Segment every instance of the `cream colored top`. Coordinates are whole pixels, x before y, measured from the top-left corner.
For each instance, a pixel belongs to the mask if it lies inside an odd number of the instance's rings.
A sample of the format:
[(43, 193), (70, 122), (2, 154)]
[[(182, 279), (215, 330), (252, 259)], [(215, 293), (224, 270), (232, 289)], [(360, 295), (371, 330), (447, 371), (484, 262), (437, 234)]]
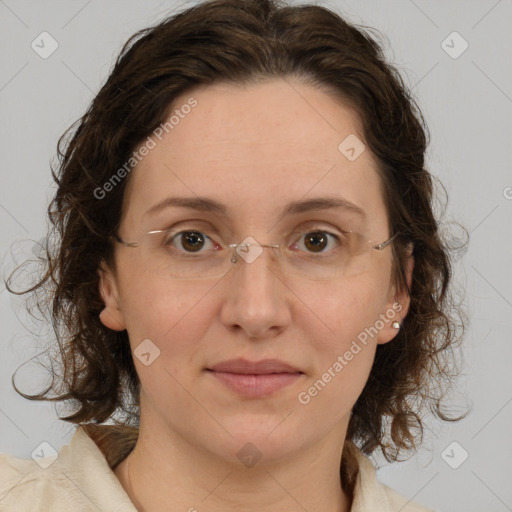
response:
[[(26, 460), (0, 454), (0, 512), (9, 512), (137, 512), (98, 446), (82, 429), (78, 428), (69, 444), (61, 448), (57, 457), (53, 459)], [(354, 497), (351, 512), (432, 512), (431, 510), (408, 500), (390, 488), (378, 482), (373, 463), (357, 448), (358, 470), (354, 488)], [(45, 451), (44, 446), (35, 455), (36, 459), (39, 452), (43, 458)], [(41, 467), (51, 463), (47, 468)]]

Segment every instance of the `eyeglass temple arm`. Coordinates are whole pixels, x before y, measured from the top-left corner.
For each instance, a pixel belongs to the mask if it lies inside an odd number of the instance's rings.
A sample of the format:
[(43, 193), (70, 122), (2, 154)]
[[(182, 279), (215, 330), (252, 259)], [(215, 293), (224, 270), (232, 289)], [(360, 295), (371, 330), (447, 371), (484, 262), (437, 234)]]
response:
[(111, 238), (112, 238), (119, 243), (126, 247), (139, 247), (140, 244), (136, 242), (127, 242), (117, 235), (112, 235)]
[(374, 246), (373, 245), (373, 249), (379, 250), (383, 250), (384, 249), (391, 244), (398, 234), (399, 233), (395, 233), (394, 235), (387, 240), (381, 243)]

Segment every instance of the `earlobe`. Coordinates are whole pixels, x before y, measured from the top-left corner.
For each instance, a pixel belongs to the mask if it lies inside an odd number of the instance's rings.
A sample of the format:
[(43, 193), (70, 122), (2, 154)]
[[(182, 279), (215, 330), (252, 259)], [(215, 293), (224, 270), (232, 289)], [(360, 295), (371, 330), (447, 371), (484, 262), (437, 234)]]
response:
[(403, 286), (394, 293), (394, 287), (391, 291), (391, 300), (388, 301), (384, 315), (387, 320), (383, 329), (380, 330), (377, 339), (377, 344), (384, 344), (394, 339), (397, 335), (402, 327), (404, 320), (408, 313), (410, 305), (410, 296), (407, 290), (411, 290), (414, 265), (414, 258), (411, 247), (404, 266), (405, 277), (407, 284), (407, 289)]
[(99, 289), (100, 295), (105, 305), (99, 316), (100, 320), (104, 326), (116, 331), (121, 331), (126, 328), (124, 318), (120, 308), (118, 290), (115, 282), (115, 278), (111, 270), (102, 262), (98, 271), (100, 277), (99, 282)]

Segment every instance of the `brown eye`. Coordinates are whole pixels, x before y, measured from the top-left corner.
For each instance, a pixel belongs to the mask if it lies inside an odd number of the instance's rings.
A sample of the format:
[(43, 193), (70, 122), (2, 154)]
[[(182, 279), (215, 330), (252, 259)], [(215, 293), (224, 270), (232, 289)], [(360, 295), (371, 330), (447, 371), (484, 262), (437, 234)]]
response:
[(203, 248), (206, 239), (206, 235), (196, 231), (189, 231), (177, 234), (181, 237), (181, 244), (184, 249), (191, 252), (195, 252), (199, 251)]
[(328, 240), (326, 234), (322, 232), (315, 232), (311, 233), (306, 233), (304, 240), (304, 244), (309, 251), (316, 252), (320, 252), (324, 250), (328, 243)]

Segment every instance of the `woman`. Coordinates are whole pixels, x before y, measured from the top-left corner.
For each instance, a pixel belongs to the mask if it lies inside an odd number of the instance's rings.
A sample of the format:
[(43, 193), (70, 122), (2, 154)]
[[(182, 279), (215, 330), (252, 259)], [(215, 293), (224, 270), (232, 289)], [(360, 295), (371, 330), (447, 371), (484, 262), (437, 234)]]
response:
[(61, 154), (57, 193), (49, 210), (56, 247), (48, 253), (47, 272), (34, 289), (48, 294), (64, 369), (50, 389), (29, 398), (70, 402), (75, 408), (63, 419), (79, 425), (71, 443), (55, 457), (32, 462), (1, 456), (0, 503), (4, 510), (277, 511), (427, 511), (376, 480), (375, 469), (367, 457), (379, 447), (389, 461), (417, 446), (422, 429), (418, 400), (431, 405), (441, 418), (439, 380), (449, 377), (444, 361), (456, 338), (449, 293), (450, 263), (433, 214), (431, 177), (424, 167), (426, 136), (421, 116), (396, 71), (386, 62), (378, 45), (370, 37), (327, 9), (316, 6), (287, 6), (271, 0), (218, 0), (202, 3), (139, 33), (126, 44), (112, 72)]

